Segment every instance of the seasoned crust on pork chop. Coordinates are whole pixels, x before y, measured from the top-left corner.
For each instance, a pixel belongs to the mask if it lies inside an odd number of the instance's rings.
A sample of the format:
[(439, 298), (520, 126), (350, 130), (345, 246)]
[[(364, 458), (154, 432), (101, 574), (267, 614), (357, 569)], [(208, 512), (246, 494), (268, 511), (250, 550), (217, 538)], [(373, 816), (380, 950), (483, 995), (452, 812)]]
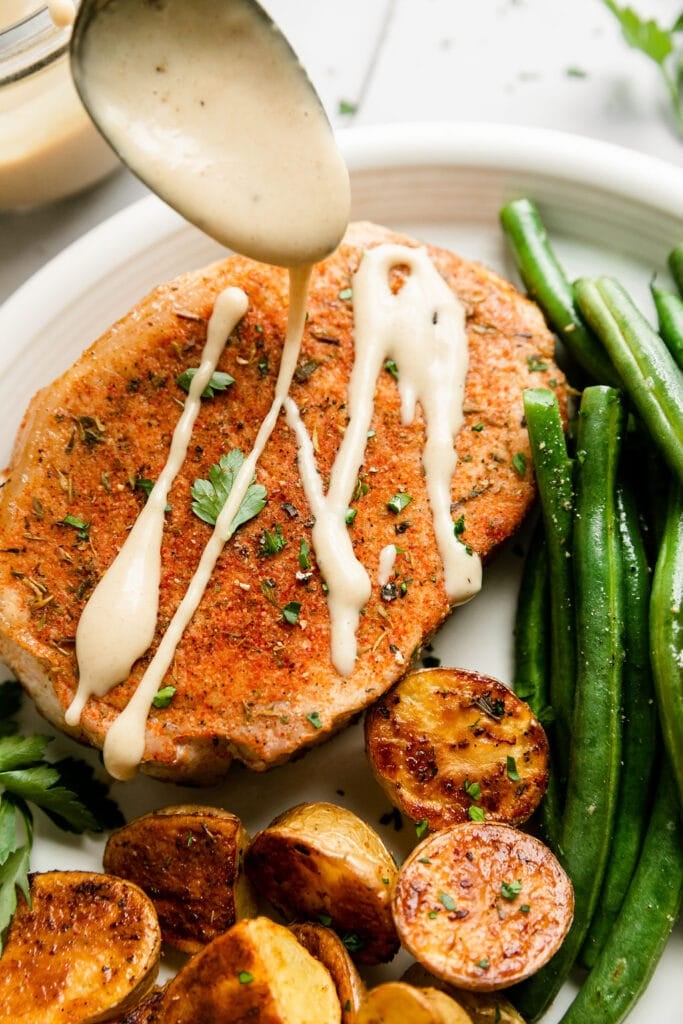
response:
[[(158, 287), (106, 333), (60, 378), (35, 396), (23, 420), (0, 502), (0, 651), (50, 722), (98, 748), (118, 711), (124, 707), (183, 594), (211, 530), (190, 509), (190, 486), (233, 446), (247, 452), (271, 403), (286, 322), (287, 274), (236, 256)], [(234, 757), (259, 770), (280, 763), (338, 730), (404, 673), (414, 655), (449, 613), (420, 461), (424, 437), (423, 421), (401, 425), (397, 381), (388, 371), (378, 380), (373, 424), (354, 502), (353, 545), (374, 586), (358, 630), (359, 657), (351, 678), (340, 678), (331, 664), (325, 595), (313, 553), (311, 579), (298, 578), (300, 540), (310, 541), (310, 514), (298, 473), (294, 438), (282, 415), (259, 463), (258, 479), (269, 492), (266, 509), (239, 530), (223, 552), (208, 589), (177, 650), (167, 681), (176, 688), (171, 704), (150, 714), (143, 771), (177, 781), (212, 782), (222, 777)], [(466, 308), (469, 353), (464, 425), (457, 438), (458, 464), (452, 485), (453, 519), (464, 518), (463, 542), (485, 557), (518, 527), (534, 496), (532, 473), (512, 457), (530, 452), (523, 422), (522, 389), (552, 383), (563, 397), (563, 377), (552, 362), (553, 340), (536, 307), (488, 269), (436, 248), (428, 248), (433, 261)], [(198, 363), (215, 297), (227, 285), (241, 286), (249, 297), (249, 310), (230, 338), (218, 367), (236, 379), (228, 391), (202, 403), (187, 459), (171, 490), (164, 534), (158, 630), (150, 652), (135, 665), (131, 679), (86, 705), (79, 730), (66, 728), (63, 716), (77, 685), (74, 633), (84, 603), (121, 545), (146, 498), (139, 481), (156, 479), (164, 463), (184, 394), (176, 383), (177, 374)], [(338, 251), (313, 271), (305, 336), (292, 392), (311, 437), (325, 482), (346, 424), (345, 401), (353, 348), (353, 310), (347, 293), (364, 248), (386, 241), (419, 244), (370, 224), (354, 225)], [(401, 548), (395, 567), (406, 594), (383, 601), (376, 576), (381, 548), (395, 541)], [(266, 556), (261, 537), (279, 525), (287, 544), (278, 554)], [(397, 516), (386, 504), (401, 489), (413, 496), (409, 507)], [(286, 623), (280, 609), (293, 600), (302, 604), (297, 624)]]

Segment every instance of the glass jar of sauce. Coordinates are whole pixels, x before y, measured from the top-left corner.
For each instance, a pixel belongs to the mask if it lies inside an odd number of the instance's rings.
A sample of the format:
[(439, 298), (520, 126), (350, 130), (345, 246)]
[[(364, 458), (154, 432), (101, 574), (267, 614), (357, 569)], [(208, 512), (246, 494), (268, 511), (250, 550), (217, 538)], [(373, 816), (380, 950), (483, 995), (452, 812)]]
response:
[(108, 174), (119, 164), (116, 156), (94, 127), (80, 101), (70, 75), (68, 48), (71, 26), (57, 23), (61, 19), (51, 16), (46, 4), (30, 0), (3, 0), (0, 4), (0, 212), (47, 203), (79, 191)]

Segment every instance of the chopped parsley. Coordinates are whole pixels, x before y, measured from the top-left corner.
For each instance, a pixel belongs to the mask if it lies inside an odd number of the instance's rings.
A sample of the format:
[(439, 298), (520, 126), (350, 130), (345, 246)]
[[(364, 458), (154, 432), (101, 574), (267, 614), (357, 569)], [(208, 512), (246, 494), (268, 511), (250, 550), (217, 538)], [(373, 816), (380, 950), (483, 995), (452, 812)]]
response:
[(161, 709), (162, 708), (166, 708), (170, 703), (176, 692), (176, 687), (172, 685), (167, 685), (158, 690), (152, 701), (153, 707)]
[(490, 962), (488, 958), (485, 957), (476, 962), (476, 966), (484, 970), (488, 969), (490, 965)]
[(481, 791), (480, 783), (476, 781), (471, 782), (466, 778), (463, 785), (463, 788), (466, 794), (472, 799), (476, 801), (480, 799)]
[(520, 777), (517, 768), (515, 758), (510, 755), (508, 755), (506, 759), (506, 765), (507, 775), (510, 780), (514, 782), (520, 782)]
[(468, 814), (471, 821), (477, 822), (481, 822), (485, 821), (485, 813), (484, 809), (477, 805), (473, 805), (469, 807)]
[(328, 914), (322, 913), (318, 915), (318, 919), (325, 927), (329, 927), (332, 923), (332, 917)]
[(456, 904), (454, 899), (448, 894), (444, 892), (439, 892), (437, 895), (439, 902), (443, 905), (446, 910), (453, 911), (456, 909)]
[(310, 724), (316, 729), (322, 729), (322, 723), (319, 711), (314, 711), (306, 715), (306, 717)]
[(292, 601), (282, 607), (282, 615), (285, 621), (291, 625), (295, 625), (298, 621), (301, 609), (301, 602)]
[[(235, 379), (227, 373), (220, 371), (214, 371), (209, 380), (200, 397), (205, 398), (213, 398), (217, 392), (226, 390), (231, 384), (235, 383)], [(176, 377), (176, 382), (184, 391), (189, 393), (192, 382), (199, 368), (196, 367), (192, 368), (188, 368)]]
[(516, 880), (511, 882), (503, 882), (501, 885), (500, 891), (503, 898), (510, 901), (514, 900), (522, 890), (522, 884), (520, 880)]
[[(192, 501), (192, 511), (204, 522), (214, 526), (231, 492), (234, 482), (244, 462), (244, 457), (240, 449), (233, 449), (210, 468), (208, 480), (196, 479), (191, 489)], [(253, 477), (229, 529), (226, 540), (232, 536), (238, 527), (257, 515), (265, 507), (267, 494), (264, 485), (253, 483)]]
[(399, 373), (398, 368), (396, 362), (392, 359), (387, 359), (384, 365), (384, 369), (389, 373), (397, 380), (399, 379)]
[(367, 494), (370, 488), (369, 485), (365, 481), (363, 476), (359, 476), (353, 493), (352, 500), (356, 501), (361, 497)]
[(522, 452), (516, 452), (512, 459), (512, 466), (520, 477), (524, 477), (526, 472), (527, 464), (527, 460), (526, 455)]
[(305, 571), (311, 569), (310, 552), (310, 547), (306, 540), (303, 537), (300, 541), (299, 547), (298, 562), (301, 570)]
[(415, 830), (417, 838), (421, 838), (428, 832), (429, 828), (428, 819), (422, 819), (415, 824)]
[(246, 970), (242, 970), (238, 972), (237, 978), (240, 984), (249, 984), (254, 981), (254, 977), (252, 973)]
[(528, 357), (527, 358), (527, 365), (529, 372), (541, 372), (548, 369), (548, 364), (544, 362), (539, 355), (533, 355)]
[(66, 514), (61, 522), (64, 525), (69, 526), (77, 530), (77, 535), (79, 540), (89, 541), (89, 536), (90, 522), (86, 522), (81, 518), (71, 514)]
[(349, 932), (343, 936), (342, 940), (349, 952), (358, 952), (365, 948), (366, 944), (365, 940), (356, 933), (354, 932)]
[(351, 526), (354, 522), (357, 515), (357, 510), (353, 508), (348, 508), (345, 515), (345, 521), (346, 525)]
[(262, 533), (260, 540), (260, 545), (262, 553), (268, 557), (273, 556), (281, 551), (287, 546), (287, 542), (284, 536), (280, 525), (276, 524), (272, 532), (265, 530)]
[(395, 514), (398, 514), (404, 510), (412, 501), (412, 496), (404, 492), (397, 492), (386, 504), (387, 509)]
[(154, 482), (152, 479), (140, 477), (136, 477), (134, 486), (136, 490), (141, 490), (148, 499), (154, 486)]
[(338, 105), (338, 113), (342, 116), (349, 116), (355, 114), (359, 106), (355, 103), (344, 99), (340, 99)]
[(341, 290), (338, 294), (339, 299), (343, 301), (347, 301), (352, 299), (353, 295), (353, 291), (351, 287), (348, 287)]

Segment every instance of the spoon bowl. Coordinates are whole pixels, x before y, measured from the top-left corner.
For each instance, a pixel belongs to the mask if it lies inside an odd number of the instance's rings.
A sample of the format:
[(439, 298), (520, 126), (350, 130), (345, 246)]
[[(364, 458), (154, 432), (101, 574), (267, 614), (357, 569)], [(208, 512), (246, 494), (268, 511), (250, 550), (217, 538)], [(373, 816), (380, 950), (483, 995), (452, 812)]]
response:
[(90, 116), (123, 161), (145, 184), (191, 222), (229, 248), (260, 261), (290, 267), (314, 263), (330, 253), (339, 243), (348, 221), (350, 194), (347, 171), (319, 98), (287, 40), (256, 0), (86, 0), (81, 1), (71, 40), (71, 66), (76, 87)]

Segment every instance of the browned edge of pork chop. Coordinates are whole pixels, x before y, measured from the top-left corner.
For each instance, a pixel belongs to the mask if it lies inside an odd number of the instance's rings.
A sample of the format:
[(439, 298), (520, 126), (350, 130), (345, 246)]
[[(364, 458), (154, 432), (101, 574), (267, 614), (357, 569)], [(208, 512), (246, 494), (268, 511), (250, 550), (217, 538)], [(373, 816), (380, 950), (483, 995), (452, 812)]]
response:
[[(185, 590), (212, 529), (191, 512), (190, 486), (233, 447), (248, 453), (272, 399), (286, 324), (287, 272), (234, 256), (158, 287), (92, 345), (65, 374), (34, 397), (23, 420), (0, 499), (0, 652), (49, 722), (99, 749), (111, 723), (130, 697)], [(310, 576), (300, 568), (301, 542), (311, 545), (311, 516), (297, 469), (294, 436), (281, 415), (256, 473), (269, 494), (266, 509), (239, 530), (224, 550), (201, 604), (182, 639), (165, 683), (176, 688), (170, 704), (150, 712), (142, 769), (156, 777), (207, 784), (221, 779), (234, 757), (257, 771), (276, 765), (331, 736), (404, 674), (422, 647), (449, 614), (421, 464), (425, 425), (419, 412), (413, 425), (402, 425), (396, 378), (387, 370), (378, 379), (372, 429), (351, 506), (358, 511), (350, 529), (355, 552), (368, 571), (373, 589), (358, 629), (359, 654), (353, 675), (343, 679), (331, 665), (329, 620), (324, 588), (312, 551)], [(553, 339), (536, 307), (492, 271), (438, 248), (428, 247), (431, 259), (465, 307), (469, 350), (463, 426), (457, 437), (458, 464), (452, 484), (453, 519), (464, 526), (461, 541), (485, 558), (519, 526), (535, 495), (522, 402), (523, 388), (546, 385), (555, 388), (564, 409), (564, 378), (552, 361)], [(198, 363), (215, 297), (227, 285), (241, 286), (249, 296), (249, 309), (229, 339), (218, 366), (236, 379), (227, 391), (203, 401), (186, 461), (171, 491), (164, 533), (158, 629), (150, 651), (135, 664), (131, 678), (85, 706), (80, 728), (68, 729), (63, 719), (78, 682), (73, 636), (84, 604), (121, 545), (145, 501), (144, 484), (160, 475), (183, 398), (176, 376)], [(354, 224), (340, 248), (313, 271), (304, 339), (292, 392), (310, 434), (324, 485), (346, 425), (346, 399), (353, 352), (352, 278), (365, 248), (384, 242), (419, 244), (373, 224)], [(381, 549), (396, 543), (396, 599), (384, 600), (376, 577)], [(276, 555), (264, 551), (264, 533), (279, 529), (286, 544)], [(413, 498), (403, 512), (395, 515), (386, 505), (399, 490)], [(298, 621), (288, 624), (281, 610), (292, 601), (301, 605)]]

